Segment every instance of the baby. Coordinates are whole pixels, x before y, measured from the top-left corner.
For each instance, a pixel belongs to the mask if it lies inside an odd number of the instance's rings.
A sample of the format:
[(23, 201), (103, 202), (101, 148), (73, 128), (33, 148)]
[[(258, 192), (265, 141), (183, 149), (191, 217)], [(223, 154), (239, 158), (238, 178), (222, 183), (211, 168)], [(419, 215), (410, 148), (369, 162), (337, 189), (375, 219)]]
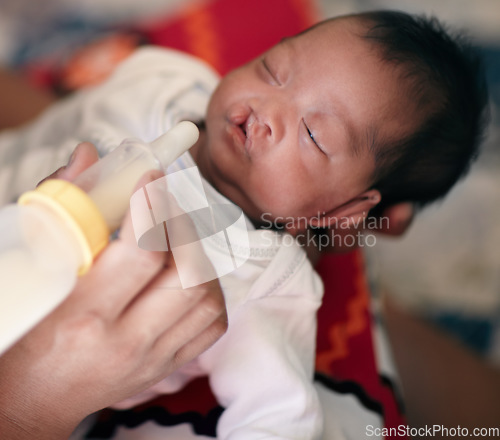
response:
[[(487, 100), (484, 80), (477, 57), (460, 40), (449, 37), (437, 23), (397, 12), (375, 12), (327, 20), (292, 38), (287, 38), (251, 62), (225, 76), (220, 82), (211, 69), (188, 56), (160, 49), (144, 49), (122, 64), (106, 84), (75, 96), (59, 104), (22, 132), (5, 133), (0, 139), (0, 151), (18, 168), (29, 166), (26, 156), (16, 160), (14, 151), (30, 145), (47, 146), (35, 151), (46, 163), (38, 171), (41, 178), (80, 140), (93, 141), (103, 153), (129, 135), (151, 141), (178, 120), (205, 121), (198, 143), (168, 171), (198, 167), (203, 177), (208, 199), (215, 203), (230, 200), (242, 209), (256, 228), (250, 231), (250, 259), (244, 266), (220, 280), (228, 304), (229, 332), (202, 356), (149, 392), (127, 402), (133, 404), (153, 396), (155, 392), (175, 392), (194, 376), (208, 373), (215, 396), (226, 409), (218, 424), (218, 438), (320, 438), (322, 434), (321, 407), (312, 385), (316, 311), (321, 301), (322, 287), (298, 244), (284, 246), (279, 234), (257, 228), (264, 221), (297, 218), (297, 229), (330, 227), (339, 218), (356, 221), (403, 200), (422, 206), (443, 196), (465, 172), (471, 160), (477, 153)], [(9, 187), (23, 191), (31, 183), (18, 181)], [(276, 234), (269, 244), (266, 234)]]
[(194, 156), (205, 177), (253, 218), (258, 219), (267, 211), (277, 216), (312, 217), (319, 213), (325, 213), (321, 220), (314, 219), (312, 226), (328, 226), (328, 219), (366, 213), (382, 200), (384, 205), (411, 200), (422, 206), (444, 195), (463, 173), (476, 153), (486, 99), (485, 88), (476, 63), (470, 64), (448, 36), (425, 21), (416, 21), (403, 14), (381, 12), (336, 19), (319, 25), (295, 38), (285, 40), (255, 60), (225, 77), (211, 98), (206, 120), (207, 130), (203, 145), (195, 150)]

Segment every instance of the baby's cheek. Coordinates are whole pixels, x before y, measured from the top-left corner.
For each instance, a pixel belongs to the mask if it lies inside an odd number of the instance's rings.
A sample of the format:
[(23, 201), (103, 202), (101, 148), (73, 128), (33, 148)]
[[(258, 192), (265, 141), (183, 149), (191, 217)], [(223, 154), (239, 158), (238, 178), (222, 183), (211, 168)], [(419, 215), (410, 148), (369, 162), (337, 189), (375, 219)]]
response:
[(270, 181), (267, 185), (262, 185), (256, 195), (259, 200), (256, 206), (260, 206), (263, 211), (274, 216), (288, 217), (297, 215), (300, 211), (300, 193), (298, 198), (297, 196), (298, 192), (294, 185), (284, 180), (280, 180), (278, 176)]

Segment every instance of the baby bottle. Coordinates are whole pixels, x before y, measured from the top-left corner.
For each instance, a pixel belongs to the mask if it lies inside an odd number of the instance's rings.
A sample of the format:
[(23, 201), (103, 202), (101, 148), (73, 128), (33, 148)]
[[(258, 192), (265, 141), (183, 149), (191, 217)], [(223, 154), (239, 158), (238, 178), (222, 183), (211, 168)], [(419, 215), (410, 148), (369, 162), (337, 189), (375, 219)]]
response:
[(95, 256), (107, 245), (110, 234), (119, 227), (128, 208), (130, 196), (140, 177), (148, 170), (157, 169), (164, 170), (198, 140), (198, 129), (192, 122), (182, 121), (150, 144), (134, 139), (126, 139), (114, 150), (82, 173), (72, 182), (55, 179), (46, 180), (34, 190), (21, 195), (17, 204), (9, 205), (0, 210), (0, 278), (2, 285), (0, 296), (0, 354), (62, 302), (73, 289), (78, 275), (84, 275), (89, 269)]

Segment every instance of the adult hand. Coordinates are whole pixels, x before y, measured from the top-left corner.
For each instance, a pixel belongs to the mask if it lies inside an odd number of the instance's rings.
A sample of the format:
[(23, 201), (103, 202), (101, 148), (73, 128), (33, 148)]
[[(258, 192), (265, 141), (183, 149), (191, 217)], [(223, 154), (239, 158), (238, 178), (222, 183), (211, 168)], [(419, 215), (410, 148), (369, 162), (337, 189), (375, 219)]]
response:
[[(119, 239), (115, 240), (99, 255), (90, 271), (80, 279), (71, 295), (50, 315), (0, 358), (0, 428), (3, 438), (16, 439), (52, 439), (67, 438), (78, 423), (90, 413), (129, 397), (149, 387), (206, 349), (222, 335), (228, 325), (220, 285), (214, 281), (189, 289), (174, 288), (179, 284), (174, 262), (167, 253), (145, 251), (137, 246), (129, 214), (123, 224)], [(57, 177), (70, 179), (96, 160), (98, 155), (90, 144), (79, 145), (70, 165), (56, 172)], [(142, 185), (159, 177), (158, 172), (150, 172), (142, 180)]]

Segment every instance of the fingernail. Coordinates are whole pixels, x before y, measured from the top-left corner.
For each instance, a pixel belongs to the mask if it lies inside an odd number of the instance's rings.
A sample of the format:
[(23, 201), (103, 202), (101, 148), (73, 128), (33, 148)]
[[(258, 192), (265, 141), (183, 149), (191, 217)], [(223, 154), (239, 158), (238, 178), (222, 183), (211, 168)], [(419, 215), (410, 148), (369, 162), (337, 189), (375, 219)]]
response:
[(71, 166), (74, 161), (76, 157), (76, 148), (71, 155), (70, 157), (67, 165), (68, 167)]

